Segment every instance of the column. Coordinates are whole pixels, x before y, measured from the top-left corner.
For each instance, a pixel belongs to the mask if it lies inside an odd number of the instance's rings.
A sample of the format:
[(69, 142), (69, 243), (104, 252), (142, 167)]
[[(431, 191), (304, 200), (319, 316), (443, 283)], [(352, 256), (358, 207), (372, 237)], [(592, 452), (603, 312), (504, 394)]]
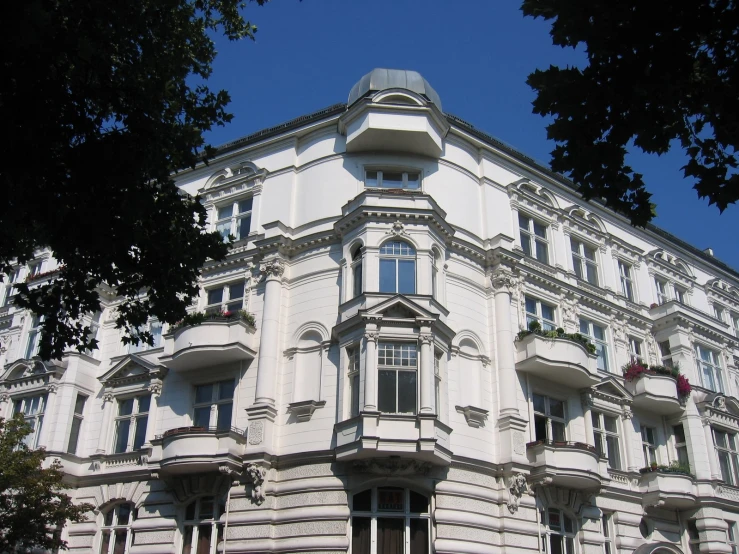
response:
[(430, 328), (422, 326), (419, 340), (421, 345), (420, 358), (420, 413), (434, 413), (433, 401), (434, 397), (434, 375), (433, 352), (433, 335), (430, 334)]
[(114, 402), (114, 395), (110, 392), (105, 392), (103, 396), (103, 412), (98, 444), (97, 453), (101, 453), (103, 454), (107, 453), (107, 446), (111, 443), (109, 442), (108, 429), (110, 424), (111, 414)]
[(368, 329), (364, 335), (365, 341), (365, 367), (364, 390), (364, 406), (363, 411), (377, 411), (377, 359), (376, 346), (379, 336), (379, 334), (374, 325), (367, 325)]
[(38, 445), (45, 447), (49, 450), (50, 442), (51, 433), (64, 435), (65, 429), (51, 429), (52, 425), (56, 426), (59, 420), (55, 411), (57, 400), (57, 393), (59, 385), (55, 383), (51, 383), (47, 385), (46, 405), (44, 411), (44, 416), (42, 424), (41, 435), (38, 441)]
[(262, 404), (275, 405), (275, 389), (278, 364), (279, 322), (282, 283), (281, 279), (284, 272), (284, 262), (280, 259), (273, 259), (264, 263), (260, 269), (266, 276), (263, 310), (261, 324), (261, 331), (256, 384), (256, 397), (255, 404)]
[(581, 394), (581, 402), (583, 410), (585, 429), (585, 442), (588, 444), (592, 444), (594, 438), (592, 420), (592, 414), (591, 410), (593, 402), (592, 392), (588, 391)]
[(718, 467), (712, 433), (712, 429), (709, 421), (707, 418), (702, 420), (705, 438), (706, 449), (707, 451), (710, 471), (711, 479), (721, 479), (721, 474)]
[(162, 390), (162, 382), (152, 382), (149, 387), (151, 394), (149, 412), (146, 431), (145, 444), (150, 445), (152, 440), (155, 436), (158, 416), (158, 398), (160, 397)]
[(511, 289), (514, 284), (514, 278), (510, 271), (498, 269), (492, 276), (492, 283), (495, 290), (495, 309), (496, 345), (499, 386), (500, 415), (518, 415), (517, 399), (518, 398), (516, 382), (517, 378), (515, 367), (514, 348), (514, 336), (511, 324)]
[(622, 422), (624, 433), (624, 445), (626, 460), (626, 466), (629, 471), (635, 471), (638, 469), (635, 462), (633, 450), (634, 440), (634, 427), (632, 418), (634, 414), (628, 409), (624, 409), (622, 416)]

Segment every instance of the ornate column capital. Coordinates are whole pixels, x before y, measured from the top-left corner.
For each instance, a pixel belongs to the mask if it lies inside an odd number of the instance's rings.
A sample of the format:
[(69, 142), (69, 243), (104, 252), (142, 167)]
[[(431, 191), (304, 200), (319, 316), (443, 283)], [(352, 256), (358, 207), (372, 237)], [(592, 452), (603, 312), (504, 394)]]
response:
[(506, 268), (498, 268), (491, 273), (491, 282), (493, 287), (496, 291), (500, 290), (510, 294), (515, 288), (517, 284), (517, 279), (514, 275), (513, 272)]
[(422, 334), (420, 335), (419, 336), (419, 343), (422, 345), (429, 345), (433, 344), (434, 340), (434, 338), (432, 334)]
[(260, 273), (264, 274), (267, 279), (280, 279), (284, 273), (285, 267), (285, 263), (282, 259), (276, 258), (264, 261), (260, 266)]
[(102, 399), (104, 403), (113, 402), (115, 397), (114, 396), (112, 392), (108, 391), (106, 391), (103, 395)]
[(377, 342), (379, 339), (379, 332), (377, 331), (369, 331), (365, 332), (364, 337), (368, 342)]
[(46, 386), (47, 393), (48, 392), (52, 394), (56, 394), (58, 390), (59, 385), (56, 383), (51, 383)]
[(148, 390), (154, 395), (157, 396), (157, 397), (161, 395), (162, 391), (162, 383), (158, 381), (154, 381), (149, 384)]

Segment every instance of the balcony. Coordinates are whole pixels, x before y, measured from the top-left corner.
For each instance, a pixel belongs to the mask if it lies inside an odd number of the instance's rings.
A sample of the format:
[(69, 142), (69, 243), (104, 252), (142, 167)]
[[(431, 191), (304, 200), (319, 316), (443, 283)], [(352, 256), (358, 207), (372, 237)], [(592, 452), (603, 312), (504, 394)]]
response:
[(428, 462), (437, 465), (447, 465), (451, 463), (452, 453), (449, 449), (451, 428), (439, 421), (435, 415), (408, 415), (382, 414), (378, 412), (363, 412), (358, 416), (335, 425), (336, 439), (336, 460), (341, 461), (357, 460), (376, 457), (398, 456), (402, 458)]
[(245, 433), (242, 429), (232, 428), (225, 430), (215, 428), (197, 427), (184, 427), (170, 430), (152, 440), (152, 452), (148, 461), (150, 469), (158, 468), (161, 473), (174, 474), (212, 471), (217, 470), (222, 466), (230, 467), (236, 471), (241, 470), (241, 458), (246, 442)]
[(531, 475), (532, 481), (538, 481), (547, 484), (580, 490), (598, 488), (601, 484), (600, 467), (601, 461), (593, 446), (584, 443), (559, 441), (554, 442), (537, 441), (527, 444), (527, 456), (532, 466)]
[(596, 365), (597, 355), (589, 354), (584, 346), (569, 339), (545, 337), (532, 333), (517, 341), (517, 358), (516, 369), (548, 380), (557, 383), (577, 388), (589, 387), (600, 382), (601, 378), (598, 374)]
[(690, 475), (666, 471), (661, 469), (643, 471), (640, 482), (640, 490), (644, 507), (650, 507), (663, 508), (671, 510), (682, 510), (696, 506), (696, 498), (693, 479)]
[(629, 381), (625, 381), (625, 387), (630, 393), (634, 395), (633, 402), (633, 407), (637, 409), (643, 409), (661, 415), (673, 415), (682, 412), (684, 408), (680, 402), (678, 397), (675, 379), (668, 376), (643, 373), (640, 378)]
[(207, 320), (197, 325), (184, 327), (164, 336), (164, 350), (158, 361), (163, 365), (174, 370), (187, 370), (199, 367), (220, 365), (254, 358), (256, 345), (254, 337), (255, 331), (254, 327), (241, 319), (232, 319), (221, 318)]

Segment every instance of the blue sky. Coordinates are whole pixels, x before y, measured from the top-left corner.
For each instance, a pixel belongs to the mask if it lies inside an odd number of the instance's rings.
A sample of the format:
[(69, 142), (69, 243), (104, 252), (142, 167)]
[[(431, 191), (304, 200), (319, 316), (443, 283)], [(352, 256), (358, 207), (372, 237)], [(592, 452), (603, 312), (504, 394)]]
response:
[[(205, 138), (215, 146), (345, 100), (351, 87), (361, 76), (376, 67), (418, 70), (440, 94), (444, 109), (547, 165), (554, 143), (546, 139), (546, 120), (530, 111), (534, 94), (524, 81), (534, 69), (582, 62), (582, 54), (551, 45), (548, 23), (521, 16), (519, 0), (375, 0), (371, 2), (344, 0), (274, 0), (262, 8), (250, 3), (245, 13), (258, 27), (256, 42), (217, 40), (218, 55), (210, 82), (211, 89), (227, 89), (233, 98), (228, 110), (236, 116), (228, 126), (211, 131)], [(701, 249), (711, 247), (718, 258), (739, 270), (739, 206), (734, 205), (721, 214), (698, 197), (679, 169), (686, 162), (680, 150), (660, 157), (635, 154), (628, 160), (636, 170), (642, 172), (657, 208), (656, 225)]]

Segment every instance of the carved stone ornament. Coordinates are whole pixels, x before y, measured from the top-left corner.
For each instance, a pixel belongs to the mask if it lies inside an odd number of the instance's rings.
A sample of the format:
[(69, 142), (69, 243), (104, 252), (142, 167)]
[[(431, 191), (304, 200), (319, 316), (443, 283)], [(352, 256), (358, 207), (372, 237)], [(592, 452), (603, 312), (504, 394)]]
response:
[(392, 227), (385, 233), (388, 235), (392, 235), (400, 237), (401, 236), (410, 236), (405, 229), (405, 225), (399, 220), (396, 220), (392, 225)]
[(252, 485), (251, 497), (253, 502), (260, 506), (266, 499), (265, 488), (265, 482), (267, 473), (266, 469), (255, 464), (248, 464), (245, 468), (245, 473), (248, 480)]
[(114, 396), (112, 392), (105, 392), (102, 397), (103, 403), (112, 402), (114, 401)]
[(264, 431), (264, 423), (261, 421), (254, 421), (249, 424), (248, 430), (248, 440), (250, 445), (258, 445), (262, 443)]
[(429, 473), (432, 467), (430, 463), (426, 462), (419, 462), (415, 460), (401, 459), (373, 459), (369, 460), (354, 461), (353, 468), (356, 472), (392, 476), (419, 475), (425, 476)]
[(57, 383), (49, 383), (46, 388), (47, 392), (51, 393), (52, 394), (56, 394), (58, 390), (59, 386)]
[(509, 478), (508, 487), (509, 497), (507, 505), (510, 513), (513, 514), (518, 511), (521, 496), (526, 492), (528, 487), (526, 477), (523, 473), (518, 473), (513, 475)]
[(713, 402), (713, 406), (722, 411), (726, 411), (726, 401), (724, 396), (720, 395), (717, 395)]
[(268, 279), (271, 277), (279, 278), (283, 275), (285, 268), (285, 264), (283, 260), (277, 258), (273, 258), (275, 259), (268, 260), (262, 263), (260, 267), (260, 272), (265, 275)]
[(10, 396), (7, 392), (3, 392), (5, 393), (0, 394), (0, 403), (4, 403), (9, 401), (10, 400)]
[(434, 339), (433, 335), (429, 334), (421, 334), (419, 337), (419, 341), (421, 345), (426, 344), (430, 345), (434, 343)]
[(491, 274), (491, 282), (494, 289), (503, 289), (510, 292), (516, 287), (516, 278), (510, 270), (504, 269), (498, 269)]
[(483, 409), (467, 405), (469, 406), (455, 406), (456, 411), (463, 414), (469, 426), (475, 428), (484, 427), (485, 421), (488, 417), (488, 410)]
[(379, 332), (377, 331), (369, 331), (365, 332), (364, 337), (367, 341), (376, 342), (379, 340)]
[(156, 396), (160, 396), (162, 392), (162, 383), (160, 382), (153, 382), (149, 385), (148, 389), (152, 394)]

